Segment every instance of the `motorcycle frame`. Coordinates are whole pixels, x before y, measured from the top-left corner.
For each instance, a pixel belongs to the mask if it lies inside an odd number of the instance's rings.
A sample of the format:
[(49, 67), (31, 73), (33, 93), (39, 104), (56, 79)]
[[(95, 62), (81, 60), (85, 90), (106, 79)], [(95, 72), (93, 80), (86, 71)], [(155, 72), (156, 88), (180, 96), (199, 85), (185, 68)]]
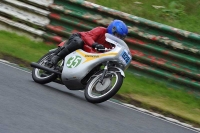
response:
[(61, 79), (63, 83), (68, 89), (73, 90), (79, 90), (84, 89), (85, 85), (81, 82), (84, 77), (92, 70), (97, 66), (98, 66), (107, 62), (114, 64), (116, 65), (111, 67), (113, 67), (117, 68), (121, 74), (121, 75), (125, 77), (123, 70), (124, 71), (130, 64), (130, 62), (132, 59), (131, 55), (130, 57), (130, 61), (128, 63), (124, 63), (124, 61), (121, 57), (123, 52), (125, 51), (130, 55), (130, 51), (128, 47), (124, 41), (116, 37), (106, 33), (106, 41), (107, 41), (115, 45), (115, 48), (112, 49), (107, 52), (103, 53), (90, 53), (86, 52), (81, 49), (79, 49), (73, 52), (66, 56), (63, 63), (64, 63), (63, 70), (61, 75)]

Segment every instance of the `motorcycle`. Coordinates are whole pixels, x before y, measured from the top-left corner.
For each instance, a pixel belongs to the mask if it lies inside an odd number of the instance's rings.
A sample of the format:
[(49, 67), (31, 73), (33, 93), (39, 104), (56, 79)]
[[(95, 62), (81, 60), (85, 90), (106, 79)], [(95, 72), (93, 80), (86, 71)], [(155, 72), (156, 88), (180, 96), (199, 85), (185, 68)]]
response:
[(32, 62), (30, 67), (33, 67), (32, 73), (32, 77), (34, 81), (41, 84), (45, 84), (53, 81), (54, 82), (59, 83), (65, 85), (68, 89), (73, 90), (84, 90), (84, 94), (87, 101), (93, 103), (100, 103), (105, 101), (111, 98), (117, 93), (121, 86), (123, 82), (124, 76), (125, 78), (124, 70), (126, 70), (130, 64), (132, 57), (129, 49), (126, 43), (122, 40), (110, 34), (106, 33), (106, 41), (113, 45), (114, 47), (110, 49), (105, 48), (103, 53), (90, 53), (86, 52), (81, 49), (79, 49), (69, 54), (63, 59), (59, 61), (57, 65), (53, 67), (48, 67), (48, 63), (51, 58), (55, 53), (56, 49), (52, 49), (37, 62), (38, 63)]

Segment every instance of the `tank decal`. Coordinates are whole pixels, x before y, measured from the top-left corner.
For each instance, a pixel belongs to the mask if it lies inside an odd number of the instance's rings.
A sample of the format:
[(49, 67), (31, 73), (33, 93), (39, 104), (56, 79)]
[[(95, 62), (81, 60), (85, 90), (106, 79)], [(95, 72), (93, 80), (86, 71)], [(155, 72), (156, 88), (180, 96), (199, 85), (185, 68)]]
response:
[(78, 52), (83, 58), (84, 56), (86, 60), (82, 63), (86, 63), (86, 62), (94, 60), (94, 59), (103, 57), (108, 56), (115, 56), (119, 53), (115, 52), (106, 53), (96, 54), (86, 53), (80, 50), (76, 50), (77, 54)]

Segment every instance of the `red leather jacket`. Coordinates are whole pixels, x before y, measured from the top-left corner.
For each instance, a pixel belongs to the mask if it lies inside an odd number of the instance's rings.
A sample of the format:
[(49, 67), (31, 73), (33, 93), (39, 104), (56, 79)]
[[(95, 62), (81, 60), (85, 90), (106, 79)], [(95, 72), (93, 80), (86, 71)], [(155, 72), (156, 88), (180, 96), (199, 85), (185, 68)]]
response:
[[(106, 43), (105, 37), (105, 33), (107, 33), (107, 29), (103, 27), (97, 27), (89, 31), (83, 32), (78, 32), (81, 36), (82, 40), (84, 41), (84, 45), (83, 50), (87, 52), (93, 53), (97, 53), (97, 51), (96, 50), (92, 48), (92, 44), (96, 42), (96, 43), (101, 44), (105, 47), (108, 48), (112, 48), (112, 47), (107, 41)], [(65, 42), (66, 41), (62, 42), (58, 45), (60, 46), (63, 46)]]
[(79, 35), (80, 33), (82, 39), (84, 42), (84, 46), (83, 50), (87, 51), (85, 52), (89, 52), (93, 53), (97, 51), (93, 49), (92, 48), (92, 44), (95, 42), (99, 44), (105, 45), (103, 46), (107, 48), (112, 48), (112, 47), (109, 43), (105, 41), (105, 33), (107, 33), (107, 29), (103, 27), (97, 27), (89, 31), (85, 32), (79, 32)]

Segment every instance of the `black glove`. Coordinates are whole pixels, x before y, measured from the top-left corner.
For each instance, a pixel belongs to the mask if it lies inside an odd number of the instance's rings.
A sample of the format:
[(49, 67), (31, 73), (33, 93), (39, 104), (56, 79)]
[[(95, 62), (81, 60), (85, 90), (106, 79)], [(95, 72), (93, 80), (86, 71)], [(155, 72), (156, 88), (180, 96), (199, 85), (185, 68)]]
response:
[(105, 51), (105, 47), (101, 44), (95, 43), (93, 45), (92, 43), (92, 48), (96, 49), (98, 52), (104, 52)]

